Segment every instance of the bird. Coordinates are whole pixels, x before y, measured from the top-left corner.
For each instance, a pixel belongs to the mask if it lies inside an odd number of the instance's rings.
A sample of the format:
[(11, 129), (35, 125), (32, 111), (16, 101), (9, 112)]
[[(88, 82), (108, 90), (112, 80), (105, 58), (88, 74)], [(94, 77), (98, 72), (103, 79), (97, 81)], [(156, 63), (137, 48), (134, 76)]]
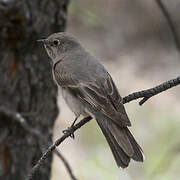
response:
[(80, 116), (81, 115), (85, 117), (89, 116), (93, 117), (96, 121), (105, 137), (114, 157), (115, 160), (118, 167), (124, 168), (128, 167), (131, 159), (140, 162), (144, 162), (144, 154), (142, 148), (138, 144), (128, 128), (131, 124), (123, 104), (122, 99), (116, 86), (111, 76), (102, 64), (94, 56), (89, 53), (78, 39), (72, 35), (65, 32), (54, 33), (46, 38), (37, 41), (42, 42), (48, 55), (52, 61), (52, 70), (53, 78), (68, 106), (75, 115), (75, 119), (72, 125), (72, 127)]

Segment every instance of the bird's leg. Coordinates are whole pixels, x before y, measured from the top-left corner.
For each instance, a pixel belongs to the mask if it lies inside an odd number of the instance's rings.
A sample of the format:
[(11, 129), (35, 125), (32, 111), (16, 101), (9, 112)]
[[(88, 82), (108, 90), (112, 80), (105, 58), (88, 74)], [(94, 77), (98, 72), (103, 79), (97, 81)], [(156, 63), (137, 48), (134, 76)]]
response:
[[(71, 126), (64, 130), (63, 131), (64, 134), (68, 133), (68, 132), (72, 130), (70, 129), (74, 129), (73, 128), (75, 124), (75, 123), (79, 117), (80, 116), (76, 116), (76, 117)], [(73, 132), (72, 134), (71, 132), (70, 137), (74, 139), (75, 137)]]
[(72, 128), (75, 124), (75, 123), (79, 117), (80, 115), (76, 117), (71, 126)]

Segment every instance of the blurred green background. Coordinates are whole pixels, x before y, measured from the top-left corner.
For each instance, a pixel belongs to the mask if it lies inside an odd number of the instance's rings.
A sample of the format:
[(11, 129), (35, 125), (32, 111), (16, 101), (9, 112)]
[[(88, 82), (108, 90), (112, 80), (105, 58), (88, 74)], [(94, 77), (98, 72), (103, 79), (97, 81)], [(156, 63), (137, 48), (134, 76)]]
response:
[[(87, 49), (93, 53), (105, 66), (112, 76), (117, 86), (122, 97), (139, 90), (147, 89), (179, 75), (180, 69), (180, 57), (175, 46), (171, 32), (165, 19), (155, 1), (131, 0), (77, 0), (71, 2), (69, 9), (67, 31), (77, 36)], [(94, 120), (84, 126), (75, 133), (75, 141), (69, 138), (63, 143), (59, 149), (71, 165), (76, 176), (82, 180), (94, 180), (98, 179), (109, 180), (178, 180), (180, 175), (180, 113), (179, 109), (180, 105), (180, 101), (179, 86), (152, 98), (141, 107), (136, 100), (125, 105), (127, 112), (132, 123), (131, 130), (144, 151), (146, 158), (145, 163), (137, 163), (132, 161), (127, 169), (118, 169), (108, 146), (100, 130)], [(60, 114), (56, 122), (54, 133), (54, 140), (61, 136), (62, 130), (71, 124), (74, 117), (59, 94)], [(163, 1), (172, 17), (178, 31), (180, 31), (180, 18), (179, 14), (180, 4), (179, 0)], [(62, 163), (58, 158), (54, 156), (52, 172), (52, 180), (58, 180), (62, 178), (66, 180), (70, 179)]]

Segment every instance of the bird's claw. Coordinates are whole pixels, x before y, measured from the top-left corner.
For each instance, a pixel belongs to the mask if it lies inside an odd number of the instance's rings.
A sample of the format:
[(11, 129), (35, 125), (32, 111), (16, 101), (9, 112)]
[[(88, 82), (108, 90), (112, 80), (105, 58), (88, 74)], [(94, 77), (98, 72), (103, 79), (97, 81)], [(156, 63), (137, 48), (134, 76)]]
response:
[[(61, 132), (65, 133), (63, 134), (66, 134), (70, 132), (71, 132), (72, 128), (73, 127), (69, 127)], [(70, 137), (73, 139), (75, 139), (74, 133), (72, 133), (74, 132), (70, 133)]]

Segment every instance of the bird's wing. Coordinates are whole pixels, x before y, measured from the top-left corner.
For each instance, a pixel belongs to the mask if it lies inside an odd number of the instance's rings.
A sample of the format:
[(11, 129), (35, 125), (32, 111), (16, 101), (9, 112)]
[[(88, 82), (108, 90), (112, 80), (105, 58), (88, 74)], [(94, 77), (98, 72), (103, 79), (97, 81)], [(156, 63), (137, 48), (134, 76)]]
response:
[(81, 101), (82, 101), (89, 106), (90, 106), (96, 111), (98, 111), (104, 114), (109, 119), (110, 119), (119, 126), (123, 127), (130, 126), (131, 126), (131, 124), (125, 111), (125, 109), (122, 103), (122, 99), (118, 92), (118, 91), (110, 75), (108, 74), (107, 78), (103, 78), (103, 79), (98, 78), (95, 82), (89, 81), (91, 82), (81, 82), (76, 78), (77, 79), (73, 78), (70, 74), (62, 73), (58, 72), (58, 68), (54, 70), (54, 75), (55, 79), (59, 85), (67, 90)]

